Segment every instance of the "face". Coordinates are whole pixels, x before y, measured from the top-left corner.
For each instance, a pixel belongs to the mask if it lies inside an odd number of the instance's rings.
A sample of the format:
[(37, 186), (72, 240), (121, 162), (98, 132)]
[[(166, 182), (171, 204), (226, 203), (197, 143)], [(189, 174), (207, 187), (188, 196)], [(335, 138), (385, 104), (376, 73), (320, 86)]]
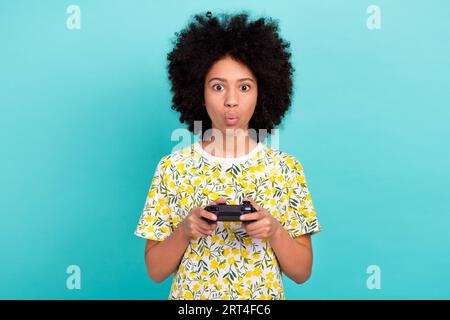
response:
[(254, 112), (257, 101), (257, 87), (256, 78), (248, 67), (228, 56), (214, 63), (205, 78), (204, 89), (205, 106), (212, 123), (212, 127), (218, 129), (224, 133), (229, 129), (240, 129), (247, 130), (249, 122)]

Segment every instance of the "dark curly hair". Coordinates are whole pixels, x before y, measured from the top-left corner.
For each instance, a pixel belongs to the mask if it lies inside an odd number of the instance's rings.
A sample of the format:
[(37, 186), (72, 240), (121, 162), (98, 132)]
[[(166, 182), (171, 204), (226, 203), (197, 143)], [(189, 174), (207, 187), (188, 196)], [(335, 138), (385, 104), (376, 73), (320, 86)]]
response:
[(176, 38), (173, 42), (174, 48), (167, 56), (168, 60), (168, 74), (173, 95), (172, 102), (172, 109), (180, 113), (180, 122), (187, 124), (190, 131), (194, 133), (194, 121), (202, 121), (202, 130), (211, 129), (211, 121), (203, 105), (204, 97), (204, 83), (206, 75), (215, 62), (228, 55), (247, 66), (255, 76), (258, 84), (258, 91), (257, 102), (254, 113), (249, 123), (249, 127), (256, 130), (265, 129), (269, 132), (280, 123), (291, 103), (292, 87), (292, 76), (294, 69), (289, 60), (291, 55), (289, 51), (290, 43), (283, 40), (278, 33), (278, 23), (271, 18), (260, 18), (254, 21), (249, 21), (249, 14), (245, 12), (233, 15), (223, 14), (216, 16), (208, 12), (204, 14), (197, 14), (184, 30), (179, 33), (175, 33)]

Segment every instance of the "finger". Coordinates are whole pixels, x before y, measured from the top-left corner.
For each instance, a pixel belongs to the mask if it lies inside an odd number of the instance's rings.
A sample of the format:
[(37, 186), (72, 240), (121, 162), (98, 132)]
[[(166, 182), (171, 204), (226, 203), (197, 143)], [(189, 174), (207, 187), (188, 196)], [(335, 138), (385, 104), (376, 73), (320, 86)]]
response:
[(259, 232), (257, 231), (265, 226), (260, 222), (262, 221), (256, 221), (245, 225), (244, 224), (244, 229), (248, 232), (246, 233), (250, 232), (254, 233), (255, 232)]
[(196, 225), (197, 229), (202, 232), (207, 233), (213, 232), (212, 231), (212, 230), (210, 226), (207, 222), (203, 221), (202, 221), (197, 224)]
[[(217, 216), (214, 214), (206, 210), (202, 209), (200, 212), (200, 218), (203, 217), (209, 220), (213, 221), (217, 221)], [(207, 223), (206, 221), (205, 223)]]
[(206, 237), (209, 236), (208, 232), (202, 231), (202, 229), (197, 226), (193, 228), (193, 233), (197, 235), (198, 236), (202, 237)]
[(243, 201), (249, 201), (256, 210), (259, 211), (263, 208), (262, 207), (256, 203), (253, 199), (249, 198), (243, 198)]
[(261, 211), (256, 211), (258, 212), (242, 214), (240, 217), (241, 222), (242, 221), (255, 220), (257, 221), (261, 219), (265, 216), (263, 212)]
[(252, 233), (250, 236), (250, 237), (258, 239), (264, 239), (266, 238), (266, 234), (263, 232), (259, 232), (257, 233)]

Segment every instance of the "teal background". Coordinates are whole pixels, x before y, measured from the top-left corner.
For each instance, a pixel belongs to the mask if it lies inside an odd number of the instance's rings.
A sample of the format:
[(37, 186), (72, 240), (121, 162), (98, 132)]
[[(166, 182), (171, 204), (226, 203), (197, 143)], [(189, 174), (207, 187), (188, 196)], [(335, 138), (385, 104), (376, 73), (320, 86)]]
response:
[[(133, 235), (158, 160), (178, 143), (171, 141), (172, 130), (183, 127), (170, 107), (171, 97), (165, 67), (174, 33), (182, 28), (193, 14), (204, 11), (231, 12), (247, 9), (256, 17), (266, 14), (280, 20), (281, 35), (290, 41), (296, 70), (293, 106), (280, 128), (280, 149), (297, 157), (302, 164), (322, 229), (313, 239), (314, 253), (313, 275), (308, 282), (300, 286), (285, 277), (287, 299), (450, 299), (450, 201), (449, 192), (450, 80), (450, 3), (446, 1), (260, 1), (182, 1), (1, 1), (0, 5), (0, 189), (0, 299), (167, 299), (171, 278), (159, 285), (147, 278), (143, 260), (144, 240)], [(381, 7), (381, 30), (368, 30), (366, 8), (372, 3)], [(72, 3), (81, 8), (81, 30), (68, 30), (66, 9)], [(66, 269), (70, 264), (81, 267), (81, 290), (68, 290)], [(381, 269), (381, 290), (369, 290), (366, 285), (368, 265), (378, 265)]]

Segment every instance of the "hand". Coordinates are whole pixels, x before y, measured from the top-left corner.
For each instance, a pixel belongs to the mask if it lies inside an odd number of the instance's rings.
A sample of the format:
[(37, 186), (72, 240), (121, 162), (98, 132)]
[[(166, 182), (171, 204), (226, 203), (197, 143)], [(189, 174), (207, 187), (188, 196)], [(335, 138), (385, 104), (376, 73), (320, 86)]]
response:
[(281, 228), (281, 224), (265, 209), (260, 206), (253, 200), (248, 198), (244, 198), (243, 201), (249, 201), (257, 211), (252, 213), (244, 214), (240, 216), (240, 221), (257, 220), (250, 223), (243, 223), (243, 227), (246, 232), (253, 238), (262, 239), (266, 239), (270, 241), (273, 237)]
[[(183, 222), (183, 227), (185, 232), (190, 238), (195, 237), (206, 237), (212, 234), (213, 230), (217, 227), (217, 222), (210, 224), (206, 221), (202, 219), (202, 217), (211, 220), (216, 221), (217, 217), (212, 213), (205, 210), (204, 207), (194, 207), (186, 218)], [(227, 200), (224, 198), (220, 198), (210, 204), (212, 205), (216, 205), (220, 203), (226, 203)]]

